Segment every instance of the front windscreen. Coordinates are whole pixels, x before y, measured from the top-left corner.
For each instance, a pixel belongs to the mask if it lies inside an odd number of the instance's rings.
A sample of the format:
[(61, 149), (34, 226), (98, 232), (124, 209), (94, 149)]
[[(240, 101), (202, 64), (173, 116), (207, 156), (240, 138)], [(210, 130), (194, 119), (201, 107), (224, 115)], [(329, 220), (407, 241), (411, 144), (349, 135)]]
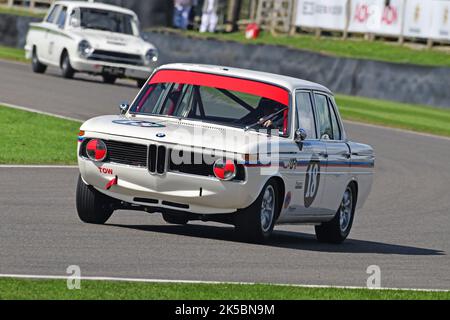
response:
[(277, 129), (280, 135), (286, 135), (288, 131), (289, 117), (288, 101), (289, 96), (286, 90), (275, 86), (253, 81), (193, 72), (175, 71), (161, 71), (153, 77), (142, 91), (129, 111), (135, 114), (166, 116), (214, 123), (242, 128), (263, 129)]
[(84, 28), (107, 31), (118, 33), (133, 35), (134, 31), (133, 24), (135, 23), (132, 16), (118, 12), (91, 8), (80, 8), (80, 26)]

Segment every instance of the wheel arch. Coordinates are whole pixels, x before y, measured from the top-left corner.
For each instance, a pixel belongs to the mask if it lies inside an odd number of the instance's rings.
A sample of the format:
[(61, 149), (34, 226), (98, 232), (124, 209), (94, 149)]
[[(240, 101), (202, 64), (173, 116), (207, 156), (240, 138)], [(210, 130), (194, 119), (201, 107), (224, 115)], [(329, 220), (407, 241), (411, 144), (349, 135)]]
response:
[(358, 183), (356, 179), (352, 179), (348, 184), (350, 186), (351, 186), (354, 192), (355, 202), (355, 207), (356, 207), (358, 200)]
[(277, 188), (278, 198), (279, 199), (277, 207), (276, 216), (275, 218), (278, 219), (281, 213), (283, 206), (285, 198), (285, 183), (282, 177), (278, 176), (273, 176), (268, 179), (266, 183), (269, 181), (273, 181), (277, 184)]

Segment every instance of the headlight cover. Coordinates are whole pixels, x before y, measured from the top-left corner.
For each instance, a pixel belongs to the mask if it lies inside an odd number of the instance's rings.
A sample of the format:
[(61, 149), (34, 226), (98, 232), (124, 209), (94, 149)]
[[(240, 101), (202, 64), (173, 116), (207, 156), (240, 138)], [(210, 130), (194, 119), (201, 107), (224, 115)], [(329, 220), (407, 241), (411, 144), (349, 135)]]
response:
[(157, 49), (156, 48), (152, 48), (147, 51), (145, 55), (145, 60), (146, 64), (151, 64), (152, 62), (156, 62), (158, 59), (159, 54)]
[(89, 159), (93, 161), (100, 162), (101, 162), (106, 158), (107, 154), (107, 148), (106, 144), (101, 140), (99, 139), (91, 139), (86, 145), (86, 153)]
[(78, 51), (80, 55), (80, 56), (85, 58), (92, 54), (93, 50), (92, 46), (90, 44), (87, 40), (81, 40), (78, 46)]
[(233, 160), (232, 160), (219, 159), (215, 161), (213, 168), (213, 172), (216, 177), (221, 180), (225, 180), (228, 181), (233, 179), (236, 175), (237, 169), (235, 164)]

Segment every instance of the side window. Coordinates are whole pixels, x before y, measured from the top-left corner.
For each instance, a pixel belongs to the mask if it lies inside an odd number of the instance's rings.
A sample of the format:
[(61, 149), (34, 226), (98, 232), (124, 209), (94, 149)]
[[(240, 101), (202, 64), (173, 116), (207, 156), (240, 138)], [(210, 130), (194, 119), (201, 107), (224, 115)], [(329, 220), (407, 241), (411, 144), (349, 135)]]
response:
[(333, 139), (336, 140), (341, 140), (342, 138), (341, 132), (338, 121), (338, 117), (336, 113), (335, 107), (333, 107), (333, 103), (330, 101), (329, 100), (329, 104), (331, 111), (331, 116), (333, 132)]
[(67, 7), (62, 7), (62, 8), (57, 20), (57, 24), (60, 28), (64, 28), (66, 20), (67, 12)]
[(307, 134), (307, 138), (311, 139), (315, 139), (317, 138), (314, 119), (313, 109), (311, 97), (311, 94), (307, 92), (298, 92), (296, 95), (297, 114), (298, 122), (298, 127), (304, 129)]
[(55, 21), (57, 14), (59, 11), (61, 6), (59, 5), (55, 5), (51, 10), (51, 11), (48, 16), (46, 20), (46, 22), (51, 23), (55, 23)]
[(316, 112), (318, 120), (319, 130), (319, 136), (322, 140), (326, 134), (329, 139), (333, 139), (333, 133), (330, 112), (328, 104), (328, 100), (326, 96), (321, 94), (315, 94)]

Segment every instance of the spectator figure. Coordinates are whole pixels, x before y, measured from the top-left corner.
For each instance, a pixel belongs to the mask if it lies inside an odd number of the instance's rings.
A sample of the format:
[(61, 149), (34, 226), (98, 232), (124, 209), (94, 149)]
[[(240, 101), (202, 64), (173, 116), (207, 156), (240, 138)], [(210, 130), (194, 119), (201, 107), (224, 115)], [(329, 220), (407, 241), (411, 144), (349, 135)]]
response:
[(186, 30), (189, 24), (189, 22), (190, 12), (192, 8), (192, 0), (175, 0), (174, 3), (174, 12), (173, 21), (174, 27)]
[(200, 32), (207, 32), (207, 31), (212, 33), (215, 32), (217, 26), (218, 20), (218, 13), (220, 2), (220, 0), (205, 0), (204, 3), (202, 11), (202, 17), (201, 21)]

